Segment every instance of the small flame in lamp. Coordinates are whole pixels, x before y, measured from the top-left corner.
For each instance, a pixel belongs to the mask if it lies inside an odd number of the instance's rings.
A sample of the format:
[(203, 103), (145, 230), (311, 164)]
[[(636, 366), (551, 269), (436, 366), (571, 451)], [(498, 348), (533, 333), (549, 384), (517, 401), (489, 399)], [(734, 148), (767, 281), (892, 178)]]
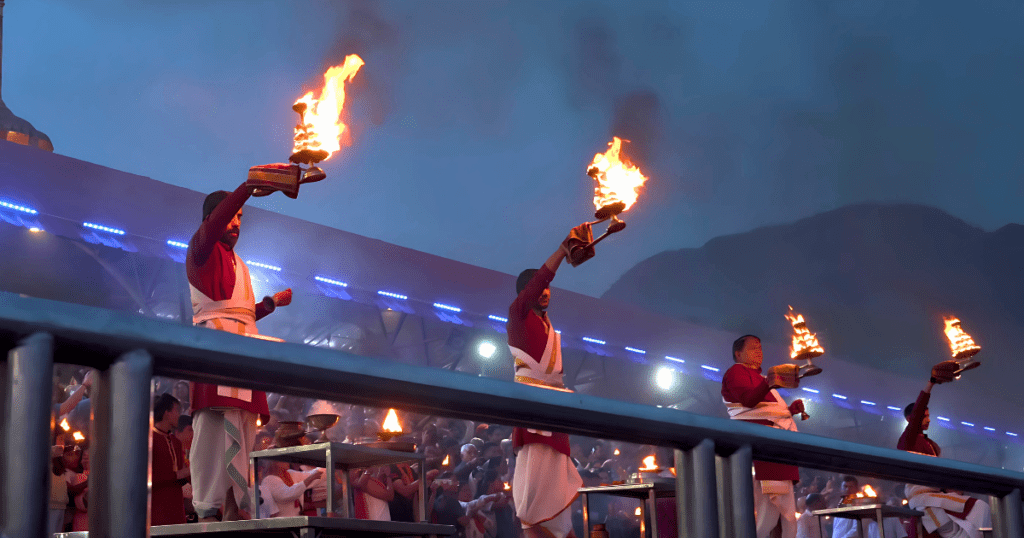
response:
[(596, 154), (587, 172), (596, 182), (595, 189), (594, 204), (600, 219), (602, 210), (609, 212), (611, 216), (630, 209), (637, 200), (639, 190), (647, 179), (639, 169), (621, 155), (622, 139), (613, 136), (613, 141), (609, 143), (609, 149), (604, 153)]
[[(377, 433), (382, 441), (389, 441), (394, 437), (400, 435), (402, 431), (395, 409), (389, 409), (385, 420), (382, 425), (383, 431)], [(447, 457), (444, 464), (447, 464)]]
[(792, 338), (791, 353), (791, 359), (796, 360), (802, 360), (815, 358), (824, 354), (824, 350), (819, 343), (815, 334), (810, 333), (802, 314), (798, 314), (794, 312), (792, 306), (789, 306), (790, 313), (784, 316), (792, 323), (794, 333)]
[(259, 427), (263, 426), (262, 425), (262, 420), (260, 416), (257, 416), (256, 422), (256, 426)]
[(619, 449), (614, 449), (613, 454), (615, 456), (619, 456), (621, 453)]
[(300, 116), (300, 120), (295, 129), (293, 153), (290, 160), (297, 163), (312, 164), (325, 160), (340, 149), (340, 140), (347, 127), (340, 118), (345, 102), (345, 83), (350, 82), (365, 62), (357, 55), (353, 54), (346, 56), (343, 64), (329, 68), (324, 74), (324, 85), (318, 97), (314, 97), (314, 92), (309, 92), (295, 102), (293, 108)]
[(669, 469), (673, 477), (675, 477), (677, 476), (677, 472), (675, 467), (672, 467)]
[(69, 423), (66, 418), (63, 418), (59, 424), (62, 430), (66, 432), (70, 431), (71, 428)]
[(963, 330), (960, 320), (955, 317), (944, 318), (945, 326), (944, 332), (948, 338), (953, 358), (957, 360), (967, 359), (978, 353), (982, 349), (974, 341), (970, 335)]
[(511, 487), (509, 483), (504, 481), (503, 488), (506, 491), (510, 491), (511, 489)]
[(640, 516), (642, 515), (642, 511), (641, 507), (637, 507), (634, 512), (635, 516)]
[(85, 440), (85, 436), (79, 431), (75, 431), (72, 435), (75, 441), (77, 442), (81, 442)]
[(450, 463), (450, 456), (448, 455), (447, 454), (442, 462), (442, 466), (448, 466)]
[(650, 455), (643, 459), (643, 466), (639, 468), (639, 471), (656, 471), (659, 469), (656, 464), (654, 455)]

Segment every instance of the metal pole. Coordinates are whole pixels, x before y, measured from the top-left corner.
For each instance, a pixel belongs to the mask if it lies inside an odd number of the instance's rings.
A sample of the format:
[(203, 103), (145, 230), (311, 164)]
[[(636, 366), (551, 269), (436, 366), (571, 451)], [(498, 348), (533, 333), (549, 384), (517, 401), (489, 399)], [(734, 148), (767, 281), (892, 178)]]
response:
[(675, 449), (674, 454), (674, 463), (677, 471), (676, 492), (677, 538), (688, 538), (692, 536), (693, 526), (692, 500), (693, 492), (693, 481), (692, 452)]
[[(4, 417), (8, 416), (7, 409), (8, 407), (7, 402), (11, 391), (8, 385), (8, 374), (7, 376), (8, 362), (7, 353), (0, 355), (3, 360), (0, 364), (0, 534), (3, 533), (4, 522), (7, 520), (5, 516), (6, 510), (6, 485), (5, 481), (2, 477), (7, 475), (7, 470), (6, 447), (8, 438), (6, 434), (6, 421)], [(3, 0), (0, 0), (1, 5)]]
[(1021, 490), (1018, 488), (1012, 491), (1001, 499), (1003, 515), (1003, 522), (1005, 530), (1005, 536), (1008, 538), (1024, 538), (1024, 506), (1022, 506), (1022, 501)]
[(994, 495), (989, 496), (989, 503), (992, 523), (993, 535), (999, 538), (1004, 538), (1006, 535), (1006, 528), (1004, 511), (1002, 505), (1002, 498)]
[(91, 414), (90, 449), (89, 496), (92, 500), (88, 514), (88, 523), (91, 536), (111, 536), (108, 515), (110, 511), (107, 501), (111, 487), (109, 470), (112, 465), (110, 441), (112, 426), (110, 409), (111, 405), (111, 370), (107, 368), (96, 371), (90, 393), (90, 408)]
[(110, 368), (111, 424), (109, 446), (108, 489), (105, 506), (99, 509), (105, 512), (110, 536), (127, 538), (147, 536), (148, 522), (147, 483), (149, 456), (150, 405), (151, 396), (152, 358), (146, 350), (133, 350), (119, 357)]
[(731, 476), (733, 473), (729, 457), (716, 455), (715, 457), (716, 467), (716, 479), (718, 503), (719, 515), (719, 530), (722, 538), (732, 538), (735, 536), (733, 526), (733, 522), (734, 506), (732, 500), (733, 495), (731, 490), (732, 482)]
[(751, 472), (753, 466), (752, 451), (750, 445), (745, 445), (729, 456), (730, 466), (732, 517), (732, 538), (756, 538), (756, 524), (754, 512), (753, 482)]
[(50, 421), (53, 374), (53, 337), (46, 333), (35, 333), (21, 341), (20, 345), (9, 353), (7, 362), (6, 419), (6, 441), (4, 471), (5, 490), (8, 494), (6, 501), (4, 534), (15, 538), (44, 537), (47, 533), (51, 460)]
[(693, 457), (694, 495), (693, 493), (694, 534), (695, 538), (718, 538), (718, 515), (714, 444), (713, 440), (705, 439), (692, 449)]

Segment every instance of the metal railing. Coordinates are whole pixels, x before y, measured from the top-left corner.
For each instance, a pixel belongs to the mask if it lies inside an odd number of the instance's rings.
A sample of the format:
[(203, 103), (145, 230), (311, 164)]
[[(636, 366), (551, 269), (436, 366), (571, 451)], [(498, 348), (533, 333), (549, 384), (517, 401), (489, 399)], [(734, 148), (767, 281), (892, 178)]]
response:
[(302, 396), (382, 407), (394, 407), (418, 413), (554, 430), (591, 437), (675, 447), (679, 537), (720, 538), (754, 538), (753, 494), (750, 470), (753, 459), (920, 484), (944, 486), (990, 495), (995, 537), (1024, 538), (1021, 492), (1024, 487), (1024, 474), (718, 418), (574, 393), (563, 393), (441, 369), (404, 365), (298, 344), (268, 342), (101, 309), (0, 293), (0, 342), (9, 350), (3, 382), (2, 485), (4, 533), (12, 538), (44, 537), (49, 466), (50, 404), (54, 361), (95, 367), (102, 373), (94, 384), (89, 523), (92, 536), (145, 537), (150, 378), (155, 375), (217, 383)]

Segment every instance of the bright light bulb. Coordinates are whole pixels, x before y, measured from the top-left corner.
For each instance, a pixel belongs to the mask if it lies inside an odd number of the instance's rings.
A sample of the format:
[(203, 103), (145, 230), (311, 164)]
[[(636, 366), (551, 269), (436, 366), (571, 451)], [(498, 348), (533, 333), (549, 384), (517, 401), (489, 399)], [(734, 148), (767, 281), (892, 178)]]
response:
[(657, 372), (655, 380), (658, 387), (661, 389), (666, 391), (671, 389), (674, 385), (675, 381), (675, 372), (672, 368), (666, 367), (661, 367)]
[(495, 353), (497, 349), (493, 343), (489, 341), (485, 341), (480, 344), (478, 348), (478, 352), (481, 357), (488, 359), (492, 357)]

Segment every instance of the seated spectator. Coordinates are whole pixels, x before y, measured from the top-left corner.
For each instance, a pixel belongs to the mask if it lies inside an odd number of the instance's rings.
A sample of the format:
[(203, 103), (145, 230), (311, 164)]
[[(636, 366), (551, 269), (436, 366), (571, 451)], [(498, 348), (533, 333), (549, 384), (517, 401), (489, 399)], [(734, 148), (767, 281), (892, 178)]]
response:
[(301, 515), (303, 494), (325, 475), (323, 469), (317, 469), (307, 473), (303, 472), (291, 471), (288, 463), (269, 459), (264, 477), (260, 484), (260, 492), (263, 502), (261, 508), (261, 516), (268, 517), (283, 517), (296, 516)]

